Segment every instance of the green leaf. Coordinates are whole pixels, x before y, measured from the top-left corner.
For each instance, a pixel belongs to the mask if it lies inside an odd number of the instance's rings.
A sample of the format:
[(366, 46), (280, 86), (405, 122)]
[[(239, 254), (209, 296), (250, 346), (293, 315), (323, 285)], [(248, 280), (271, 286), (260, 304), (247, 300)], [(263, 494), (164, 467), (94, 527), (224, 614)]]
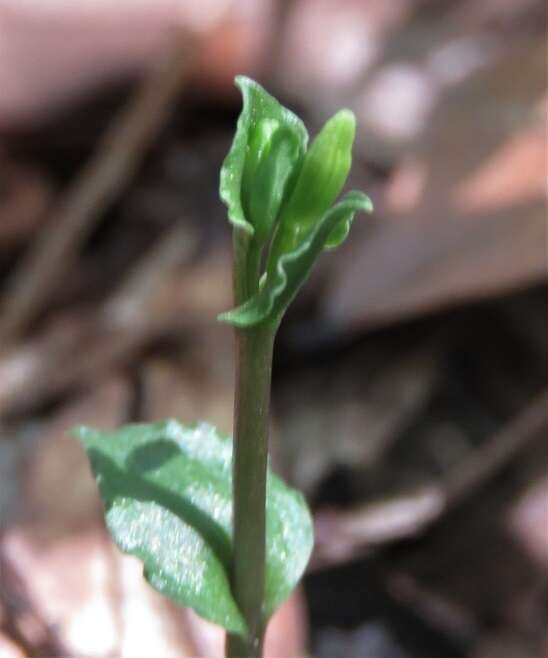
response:
[[(115, 432), (104, 432), (78, 427), (74, 432), (84, 445), (104, 503), (106, 523), (115, 542), (121, 550), (143, 560), (145, 578), (157, 590), (179, 604), (193, 608), (198, 614), (234, 633), (245, 634), (245, 622), (231, 594), (229, 576), (232, 553), (231, 525), (232, 493), (231, 471), (232, 443), (230, 437), (222, 436), (210, 425), (202, 423), (187, 428), (173, 420), (150, 424), (129, 425)], [(269, 471), (267, 483), (267, 556), (265, 592), (265, 613), (267, 618), (289, 594), (303, 573), (312, 549), (313, 537), (311, 520), (302, 495), (290, 489)]]
[(282, 253), (275, 265), (275, 269), (268, 271), (259, 292), (242, 305), (219, 316), (219, 319), (240, 328), (252, 327), (281, 316), (309, 275), (315, 261), (324, 248), (330, 248), (340, 242), (347, 234), (355, 212), (360, 211), (371, 212), (373, 208), (369, 197), (358, 191), (352, 191), (328, 211), (323, 216), (296, 249), (287, 253)]
[(233, 226), (242, 230), (250, 236), (255, 235), (260, 242), (268, 239), (286, 192), (294, 180), (307, 144), (308, 134), (301, 120), (269, 94), (257, 83), (245, 76), (236, 76), (236, 83), (243, 94), (243, 108), (238, 120), (236, 133), (230, 150), (222, 166), (220, 180), (220, 196), (228, 208), (228, 217)]

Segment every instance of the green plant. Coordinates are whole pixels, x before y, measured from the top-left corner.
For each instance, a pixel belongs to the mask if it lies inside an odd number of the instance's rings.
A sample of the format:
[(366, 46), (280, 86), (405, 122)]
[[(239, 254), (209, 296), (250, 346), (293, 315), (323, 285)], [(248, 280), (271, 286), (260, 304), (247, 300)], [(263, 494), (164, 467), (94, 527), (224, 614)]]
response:
[(372, 211), (370, 199), (360, 192), (350, 192), (334, 205), (350, 170), (355, 121), (352, 112), (343, 109), (332, 117), (307, 149), (308, 135), (303, 122), (249, 78), (236, 78), (243, 95), (243, 106), (234, 141), (222, 167), (220, 191), (233, 227), (235, 308), (219, 318), (235, 327), (238, 344), (234, 428), (234, 440), (219, 434), (214, 427), (203, 423), (185, 427), (172, 420), (158, 423), (130, 425), (109, 434), (83, 427), (75, 430), (86, 450), (103, 499), (107, 526), (120, 549), (143, 560), (145, 577), (156, 590), (227, 629), (227, 657), (254, 658), (262, 655), (263, 636), (270, 616), (300, 580), (314, 545), (311, 518), (301, 495), (285, 486), (268, 468), (268, 428), (272, 355), (275, 335), (283, 315), (320, 253), (341, 243), (347, 235), (356, 210)]

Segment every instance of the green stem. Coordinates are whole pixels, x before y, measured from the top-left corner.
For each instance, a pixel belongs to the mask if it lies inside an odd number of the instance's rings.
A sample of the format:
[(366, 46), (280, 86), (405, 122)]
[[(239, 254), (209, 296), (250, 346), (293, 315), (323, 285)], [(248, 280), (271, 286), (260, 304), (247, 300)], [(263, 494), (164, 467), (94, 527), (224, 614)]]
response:
[(235, 305), (238, 306), (242, 304), (258, 290), (259, 286), (259, 278), (262, 250), (261, 246), (254, 239), (241, 230), (235, 229), (233, 236), (234, 272), (233, 278), (234, 296)]
[[(234, 548), (232, 579), (233, 592), (246, 623), (248, 631), (246, 638), (233, 635), (228, 635), (226, 651), (229, 658), (261, 658), (264, 631), (263, 608), (265, 579), (266, 529), (266, 486), (272, 357), (276, 326), (265, 325), (249, 329), (236, 331), (237, 344), (236, 387), (234, 421), (233, 474), (233, 526)], [(235, 243), (234, 284), (236, 303), (240, 304), (249, 296), (257, 284), (259, 260), (253, 253), (253, 249), (245, 250)]]
[(248, 627), (247, 654), (237, 654), (237, 658), (254, 658), (261, 655), (262, 638), (264, 629), (262, 610), (264, 597), (266, 529), (265, 518), (270, 392), (272, 357), (275, 331), (269, 325), (237, 332), (238, 350), (235, 411), (233, 478), (233, 498), (234, 510), (233, 523), (234, 541), (233, 588), (235, 597)]

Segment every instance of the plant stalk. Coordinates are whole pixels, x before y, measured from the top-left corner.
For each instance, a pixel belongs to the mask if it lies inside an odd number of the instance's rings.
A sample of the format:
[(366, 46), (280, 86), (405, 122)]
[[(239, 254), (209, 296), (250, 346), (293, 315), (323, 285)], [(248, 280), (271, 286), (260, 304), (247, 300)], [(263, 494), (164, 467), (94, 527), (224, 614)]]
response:
[[(277, 327), (272, 325), (263, 325), (248, 329), (236, 330), (237, 349), (233, 460), (233, 531), (234, 551), (232, 569), (232, 584), (234, 596), (249, 630), (246, 638), (234, 635), (228, 635), (226, 651), (229, 658), (261, 658), (265, 626), (263, 614), (265, 579), (266, 529), (266, 486), (272, 361), (274, 340)], [(238, 254), (246, 253), (235, 248), (235, 267), (234, 282), (235, 300), (238, 305), (249, 297), (258, 282), (258, 273), (250, 270), (259, 267), (258, 259), (252, 257), (251, 262), (239, 262)]]
[(262, 611), (264, 598), (266, 529), (265, 519), (270, 393), (272, 358), (275, 332), (270, 326), (237, 331), (238, 352), (236, 375), (237, 381), (235, 409), (233, 472), (233, 530), (234, 534), (233, 587), (235, 597), (248, 627), (247, 653), (229, 654), (235, 658), (255, 658), (261, 656), (264, 627)]

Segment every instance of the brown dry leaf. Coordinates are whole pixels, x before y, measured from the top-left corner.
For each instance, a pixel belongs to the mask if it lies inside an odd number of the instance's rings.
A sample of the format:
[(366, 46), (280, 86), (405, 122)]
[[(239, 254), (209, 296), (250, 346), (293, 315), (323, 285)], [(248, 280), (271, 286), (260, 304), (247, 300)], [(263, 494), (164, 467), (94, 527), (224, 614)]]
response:
[(28, 658), (28, 654), (24, 653), (22, 649), (15, 644), (8, 636), (1, 632), (0, 633), (0, 658)]
[(179, 620), (168, 602), (146, 585), (141, 574), (142, 568), (136, 560), (125, 558), (115, 549), (101, 525), (96, 524), (78, 533), (46, 546), (33, 540), (28, 533), (18, 529), (9, 530), (3, 540), (3, 552), (11, 567), (24, 578), (28, 594), (41, 618), (56, 627), (58, 638), (69, 654), (100, 655), (115, 655), (126, 658), (136, 658), (143, 655), (160, 655), (166, 658), (194, 655), (192, 641), (184, 634), (183, 612), (179, 611)]
[(331, 295), (326, 297), (324, 313), (331, 326), (360, 327), (384, 323), (473, 299), (478, 299), (542, 281), (547, 275), (545, 209), (542, 202), (510, 208), (487, 216), (480, 214), (466, 216), (440, 208), (431, 222), (386, 222), (376, 225), (364, 239), (348, 249), (348, 258), (335, 269)]
[[(537, 40), (519, 48), (487, 70), (474, 76), (454, 89), (435, 111), (428, 131), (412, 162), (407, 161), (396, 173), (385, 199), (366, 228), (355, 232), (362, 237), (349, 246), (346, 257), (336, 270), (331, 296), (326, 297), (325, 314), (330, 323), (361, 326), (380, 323), (462, 301), (499, 293), (546, 279), (548, 272), (548, 252), (545, 189), (545, 132), (540, 102), (546, 93), (544, 76), (546, 52), (544, 40)], [(391, 219), (383, 220), (381, 214), (387, 214)]]
[(76, 3), (54, 0), (44, 3), (39, 0), (30, 0), (24, 3), (8, 0), (0, 5), (0, 38), (3, 47), (0, 59), (0, 126), (4, 129), (18, 130), (43, 121), (77, 99), (84, 97), (98, 87), (132, 74), (147, 66), (164, 51), (175, 31), (180, 28), (198, 38), (196, 45), (196, 76), (204, 76), (217, 90), (228, 85), (236, 72), (253, 68), (257, 63), (268, 24), (271, 2), (241, 4), (228, 0), (207, 0), (197, 3), (186, 0), (124, 0), (115, 4), (88, 0)]
[[(331, 0), (305, 0), (294, 4), (279, 47), (280, 62), (276, 72), (282, 85), (290, 94), (302, 98), (305, 103), (324, 107), (340, 102), (341, 96), (349, 93), (377, 58), (387, 35), (405, 22), (414, 4), (412, 0), (395, 0), (389, 2), (350, 0), (342, 3)], [(310, 103), (311, 97), (317, 103)]]
[[(202, 620), (189, 610), (176, 606), (149, 587), (142, 576), (142, 566), (137, 559), (122, 555), (114, 546), (102, 526), (95, 523), (83, 531), (46, 546), (33, 540), (25, 531), (14, 529), (7, 532), (2, 542), (2, 550), (12, 569), (24, 577), (27, 593), (35, 611), (47, 625), (55, 627), (58, 641), (70, 655), (115, 656), (119, 658), (142, 658), (146, 656), (160, 656), (164, 658), (222, 658), (224, 654), (224, 633), (222, 629)], [(302, 654), (304, 641), (304, 612), (298, 592), (283, 605), (272, 620), (265, 647), (265, 658), (296, 658)]]
[[(509, 54), (497, 60), (490, 66), (451, 89), (441, 101), (427, 125), (425, 134), (418, 147), (418, 157), (425, 162), (428, 174), (420, 203), (428, 208), (452, 196), (461, 184), (464, 188), (490, 165), (497, 164), (500, 151), (510, 149), (512, 144), (523, 135), (536, 135), (536, 141), (542, 144), (545, 138), (545, 123), (541, 103), (547, 92), (545, 74), (547, 53), (545, 36), (515, 46)], [(517, 190), (521, 190), (521, 177), (526, 178), (533, 174), (536, 181), (544, 172), (543, 161), (537, 157), (538, 148), (533, 153), (522, 149), (512, 154), (515, 158), (514, 167), (503, 167), (499, 175), (500, 191), (507, 203), (515, 203), (521, 200), (519, 196), (509, 195), (509, 189), (513, 190), (517, 180)], [(544, 190), (535, 188), (531, 198), (542, 197)], [(462, 205), (462, 210), (473, 209)]]

